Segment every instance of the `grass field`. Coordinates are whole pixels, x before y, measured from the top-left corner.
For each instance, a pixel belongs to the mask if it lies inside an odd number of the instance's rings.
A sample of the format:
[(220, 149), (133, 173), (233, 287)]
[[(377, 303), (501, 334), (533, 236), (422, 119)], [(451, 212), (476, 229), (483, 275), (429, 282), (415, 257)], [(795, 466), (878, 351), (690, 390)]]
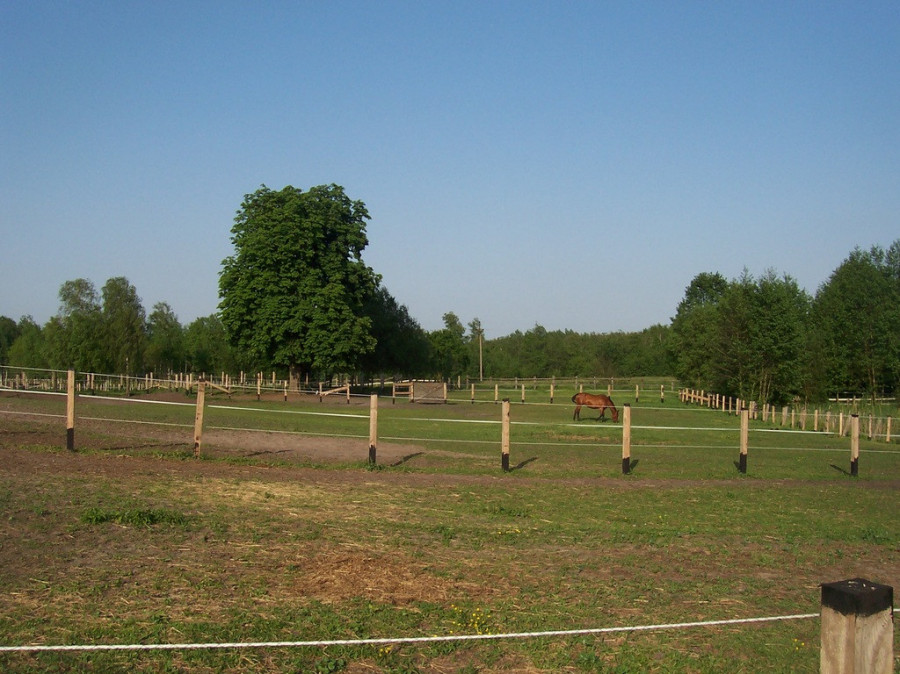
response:
[[(201, 457), (193, 459), (194, 399), (181, 393), (155, 397), (162, 405), (78, 397), (75, 453), (65, 450), (65, 398), (0, 392), (0, 594), (0, 646), (75, 644), (169, 644), (322, 641), (521, 633), (660, 625), (819, 613), (819, 584), (858, 576), (897, 587), (900, 580), (900, 445), (862, 440), (858, 477), (850, 477), (850, 440), (817, 433), (776, 433), (777, 425), (752, 422), (747, 475), (737, 473), (739, 420), (719, 412), (615, 395), (616, 403), (632, 402), (632, 472), (622, 474), (621, 423), (599, 422), (593, 413), (574, 423), (567, 394), (551, 405), (512, 403), (510, 472), (500, 470), (500, 407), (486, 399), (471, 405), (465, 391), (447, 405), (380, 401), (378, 466), (368, 466), (368, 400), (232, 400), (220, 395), (208, 396)], [(818, 671), (819, 619), (801, 618), (770, 622), (490, 640), (243, 648), (0, 653), (2, 671), (593, 672)]]

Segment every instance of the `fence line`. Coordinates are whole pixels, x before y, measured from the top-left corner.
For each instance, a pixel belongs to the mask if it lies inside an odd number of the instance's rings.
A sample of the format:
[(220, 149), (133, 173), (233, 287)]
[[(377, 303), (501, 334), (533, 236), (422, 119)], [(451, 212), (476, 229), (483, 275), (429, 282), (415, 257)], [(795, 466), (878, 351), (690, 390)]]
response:
[(679, 399), (686, 404), (694, 404), (707, 409), (735, 415), (745, 408), (749, 410), (751, 418), (776, 424), (779, 416), (781, 427), (789, 425), (792, 430), (797, 425), (803, 430), (811, 423), (813, 431), (819, 431), (820, 425), (825, 433), (832, 433), (832, 429), (836, 426), (834, 433), (841, 437), (849, 434), (849, 421), (852, 416), (858, 416), (860, 423), (867, 421), (864, 434), (871, 440), (877, 440), (881, 438), (890, 443), (892, 439), (892, 416), (875, 416), (874, 409), (868, 414), (860, 415), (856, 399), (847, 414), (838, 401), (838, 411), (833, 413), (831, 407), (826, 407), (823, 414), (821, 409), (804, 404), (800, 409), (783, 404), (779, 410), (778, 406), (766, 403), (760, 404), (755, 401), (742, 399), (701, 390), (682, 388), (679, 392)]
[[(317, 416), (354, 419), (369, 419), (369, 414), (309, 411), (305, 410), (263, 408), (210, 403), (205, 406), (212, 409), (306, 416)], [(195, 403), (91, 395), (82, 397), (86, 400), (104, 400), (113, 402), (191, 407), (195, 407)], [(587, 430), (621, 430), (621, 426), (591, 426), (575, 423), (558, 423), (542, 421), (511, 421), (511, 425), (528, 426), (557, 426)], [(739, 429), (728, 427), (705, 427), (632, 425), (633, 429), (648, 430), (723, 432), (737, 432)], [(414, 422), (477, 424), (500, 425), (500, 420), (457, 419), (434, 417), (405, 417), (403, 421)], [(796, 429), (772, 428), (751, 428), (750, 433), (772, 433), (822, 435), (824, 431), (811, 431)], [(15, 389), (0, 387), (0, 391), (12, 392), (22, 394), (64, 397), (66, 393), (52, 391)], [(648, 410), (661, 410), (681, 412), (692, 412), (690, 408), (670, 408), (651, 406), (643, 406), (632, 409)], [(524, 403), (530, 405), (548, 406), (550, 403)], [(119, 419), (94, 419), (105, 421), (128, 421)], [(135, 420), (134, 423), (150, 423)], [(243, 429), (264, 431), (267, 429)]]
[(652, 631), (760, 623), (818, 618), (820, 613), (790, 615), (645, 625), (493, 634), (452, 635), (424, 637), (395, 637), (331, 640), (263, 642), (190, 643), (174, 644), (121, 644), (0, 646), (0, 652), (106, 651), (189, 650), (210, 649), (349, 646), (429, 643), (517, 639), (608, 634), (612, 633)]
[[(210, 405), (211, 408), (231, 411), (319, 416), (365, 420), (369, 421), (369, 463), (374, 465), (378, 434), (376, 421), (378, 396), (371, 395), (368, 415), (340, 413), (277, 409), (230, 405)], [(501, 425), (501, 448), (503, 471), (509, 471), (509, 431), (511, 424), (509, 416), (510, 402), (504, 398), (501, 421), (482, 419), (460, 419), (408, 417), (401, 420), (407, 422), (488, 424), (492, 426)], [(630, 473), (631, 433), (631, 405), (626, 403), (623, 410), (624, 420), (621, 426), (613, 427), (622, 432), (623, 473)], [(74, 373), (69, 370), (67, 397), (67, 449), (74, 450), (75, 400)], [(195, 408), (194, 443), (194, 455), (199, 458), (202, 438), (205, 382), (198, 383), (198, 393)], [(739, 473), (746, 473), (750, 412), (742, 407), (740, 415), (740, 434)], [(859, 442), (859, 415), (852, 415), (851, 450), (851, 476), (858, 476)], [(734, 432), (734, 428), (635, 426), (636, 430), (680, 430), (710, 432)], [(584, 429), (584, 425), (571, 423), (559, 424), (553, 422), (516, 421), (515, 425), (537, 427), (566, 427)], [(318, 432), (297, 433), (308, 436), (352, 438), (357, 439), (364, 436), (349, 434), (333, 434)], [(125, 402), (150, 402), (154, 404), (184, 406), (190, 404), (184, 403), (126, 398)], [(270, 432), (263, 429), (209, 426), (210, 430)], [(411, 442), (435, 442), (430, 438), (399, 438), (394, 435), (393, 440)], [(468, 443), (495, 444), (495, 439), (485, 440), (468, 440), (458, 444)], [(573, 443), (567, 446), (596, 447), (596, 443)], [(541, 446), (549, 443), (527, 442), (519, 443), (524, 446)], [(104, 419), (109, 422), (132, 423), (128, 420), (116, 419)], [(100, 396), (101, 400), (124, 400), (119, 398)], [(155, 425), (178, 426), (172, 423), (155, 422)], [(97, 421), (101, 419), (83, 416), (84, 420)], [(778, 429), (763, 429), (769, 432), (783, 432)], [(50, 392), (40, 392), (46, 395), (63, 395)], [(635, 448), (650, 447), (636, 444)]]
[[(208, 430), (268, 433), (284, 435), (308, 436), (332, 438), (363, 439), (369, 436), (362, 434), (348, 434), (241, 427), (206, 425)], [(382, 440), (396, 442), (496, 445), (498, 441), (494, 439), (460, 439), (406, 436), (381, 436)], [(620, 447), (622, 443), (572, 442), (542, 442), (522, 440), (516, 440), (513, 444), (522, 447), (558, 447), (615, 448)], [(194, 426), (189, 423), (160, 422), (126, 419), (80, 416), (81, 420), (98, 422), (134, 424), (190, 429)], [(637, 443), (631, 442), (634, 449), (665, 449), (669, 450), (694, 449), (729, 450), (734, 449), (734, 445), (678, 445)], [(801, 452), (827, 452), (846, 453), (845, 447), (823, 448), (770, 447), (765, 450)], [(0, 415), (17, 416), (32, 416), (63, 419), (66, 415), (31, 412), (24, 412), (0, 410)], [(653, 427), (632, 425), (632, 429), (708, 430), (733, 432), (738, 433), (737, 429), (720, 428), (716, 429), (688, 429), (684, 427)], [(864, 454), (900, 454), (900, 450), (879, 450), (870, 448), (861, 450)], [(511, 425), (541, 425), (534, 422), (519, 422), (512, 421)], [(438, 422), (447, 420), (435, 419), (404, 419), (409, 420)], [(364, 419), (369, 417), (358, 415), (336, 415), (330, 416), (343, 416)], [(478, 421), (478, 423), (500, 424), (500, 421)], [(467, 420), (450, 420), (464, 423)], [(186, 405), (186, 403), (161, 403)], [(565, 426), (577, 426), (577, 424), (565, 424)], [(296, 414), (304, 414), (304, 412), (292, 412)], [(326, 413), (308, 413), (319, 415)], [(759, 429), (769, 432), (774, 432), (766, 429)], [(594, 430), (605, 430), (599, 427)]]
[[(317, 416), (356, 419), (369, 419), (369, 414), (345, 413), (274, 409), (213, 404), (206, 404), (207, 409), (215, 409), (304, 416)], [(738, 429), (727, 427), (650, 426), (644, 425), (632, 425), (631, 428), (641, 430), (693, 431), (714, 432), (737, 432)], [(523, 421), (510, 421), (511, 425), (526, 426), (556, 426), (586, 430), (621, 430), (621, 426), (586, 426), (585, 424)], [(476, 424), (499, 425), (501, 421), (493, 420), (459, 419), (432, 417), (404, 417), (403, 421), (412, 422)], [(195, 403), (187, 403), (93, 395), (85, 398), (87, 400), (106, 400), (115, 402), (195, 407)], [(751, 433), (775, 433), (820, 435), (821, 432), (774, 428), (749, 429)], [(0, 391), (6, 391), (36, 395), (64, 396), (67, 394), (47, 391), (28, 391), (0, 388)], [(93, 419), (104, 421), (128, 421), (119, 419)], [(666, 408), (640, 407), (641, 410), (660, 409)], [(265, 429), (248, 429), (243, 430), (267, 431)], [(536, 405), (546, 405), (546, 403), (530, 403)], [(134, 423), (150, 423), (135, 420)], [(329, 434), (320, 434), (327, 438)]]

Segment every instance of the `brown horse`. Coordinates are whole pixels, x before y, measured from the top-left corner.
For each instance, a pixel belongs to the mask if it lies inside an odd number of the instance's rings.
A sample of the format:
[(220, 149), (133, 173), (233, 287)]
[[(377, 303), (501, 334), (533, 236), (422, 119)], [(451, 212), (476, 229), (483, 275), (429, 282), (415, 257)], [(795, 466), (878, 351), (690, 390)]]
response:
[(600, 410), (600, 420), (605, 418), (606, 409), (610, 408), (613, 422), (618, 422), (619, 414), (611, 398), (604, 394), (591, 394), (582, 392), (575, 394), (572, 398), (572, 402), (576, 405), (572, 420), (576, 419), (580, 420), (580, 411), (582, 406)]

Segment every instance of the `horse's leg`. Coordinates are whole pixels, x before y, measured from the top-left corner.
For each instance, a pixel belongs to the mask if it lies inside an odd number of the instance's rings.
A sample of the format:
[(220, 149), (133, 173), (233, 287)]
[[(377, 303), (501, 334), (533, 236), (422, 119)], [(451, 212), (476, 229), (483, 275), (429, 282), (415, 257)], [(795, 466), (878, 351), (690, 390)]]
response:
[(576, 405), (573, 416), (573, 420), (580, 420), (580, 411), (581, 407), (580, 405)]
[(605, 418), (606, 406), (602, 406), (598, 409), (600, 409), (600, 417), (599, 415), (598, 421), (605, 421)]

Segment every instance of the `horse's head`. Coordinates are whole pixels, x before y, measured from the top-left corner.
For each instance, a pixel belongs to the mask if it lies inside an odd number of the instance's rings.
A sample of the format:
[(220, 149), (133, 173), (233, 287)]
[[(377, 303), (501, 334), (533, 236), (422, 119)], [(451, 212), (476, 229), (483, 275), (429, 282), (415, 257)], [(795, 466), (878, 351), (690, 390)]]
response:
[(614, 423), (619, 421), (619, 413), (616, 407), (612, 406), (611, 411), (612, 419)]

